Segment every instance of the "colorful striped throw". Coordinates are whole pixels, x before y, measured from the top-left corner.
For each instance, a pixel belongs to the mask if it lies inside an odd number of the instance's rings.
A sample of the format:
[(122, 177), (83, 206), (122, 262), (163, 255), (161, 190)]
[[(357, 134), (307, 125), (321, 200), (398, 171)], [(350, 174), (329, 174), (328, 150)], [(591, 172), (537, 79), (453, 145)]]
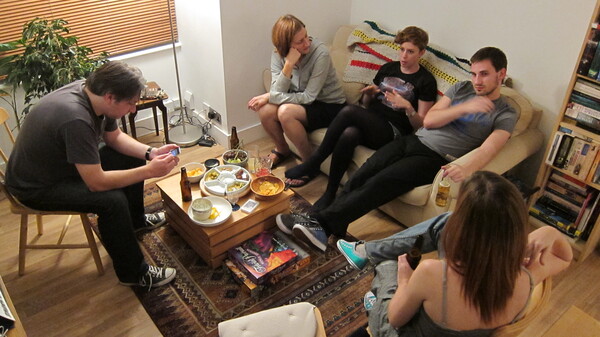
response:
[[(347, 46), (354, 49), (345, 70), (343, 80), (347, 82), (356, 82), (370, 84), (381, 66), (386, 63), (398, 59), (398, 51), (400, 46), (394, 42), (395, 34), (388, 32), (373, 21), (365, 21), (354, 29), (347, 40)], [(470, 66), (468, 60), (456, 57), (436, 45), (430, 43), (425, 54), (419, 63), (432, 73), (436, 79), (440, 96), (453, 85), (459, 81), (468, 80), (470, 76)]]

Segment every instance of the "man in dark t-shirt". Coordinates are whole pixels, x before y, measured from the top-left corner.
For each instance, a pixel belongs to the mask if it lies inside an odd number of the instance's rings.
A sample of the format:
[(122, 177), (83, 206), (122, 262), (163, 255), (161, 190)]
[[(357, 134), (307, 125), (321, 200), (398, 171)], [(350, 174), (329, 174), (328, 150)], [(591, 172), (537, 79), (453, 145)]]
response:
[(164, 215), (145, 215), (143, 201), (144, 179), (163, 176), (169, 173), (178, 163), (178, 158), (169, 153), (178, 146), (170, 143), (159, 148), (148, 147), (118, 129), (117, 120), (128, 113), (136, 111), (136, 105), (145, 82), (139, 69), (114, 60), (96, 69), (86, 80), (75, 81), (43, 97), (29, 113), (20, 131), (7, 165), (6, 184), (10, 192), (22, 203), (34, 209), (52, 211), (71, 211), (97, 214), (99, 231), (104, 245), (112, 259), (115, 270), (121, 284), (132, 286), (160, 286), (174, 279), (176, 272), (174, 268), (150, 266), (145, 262), (133, 231), (152, 229), (164, 222)]

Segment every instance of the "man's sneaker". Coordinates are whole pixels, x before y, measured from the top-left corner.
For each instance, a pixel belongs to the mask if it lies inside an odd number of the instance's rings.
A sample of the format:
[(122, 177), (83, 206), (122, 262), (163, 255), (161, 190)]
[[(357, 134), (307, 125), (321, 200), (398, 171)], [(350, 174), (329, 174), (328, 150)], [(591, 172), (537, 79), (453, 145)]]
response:
[(169, 283), (174, 279), (176, 275), (176, 271), (174, 268), (166, 267), (159, 267), (149, 265), (146, 273), (141, 276), (138, 282), (129, 283), (125, 282), (120, 282), (120, 284), (127, 286), (134, 286), (147, 287), (149, 291), (151, 288), (158, 287)]
[(157, 213), (145, 214), (145, 220), (144, 227), (136, 228), (135, 231), (137, 233), (149, 231), (151, 231), (160, 227), (166, 223), (166, 219), (165, 212), (155, 212)]
[(363, 305), (364, 303), (365, 310), (370, 311), (373, 307), (376, 301), (376, 297), (373, 292), (369, 291), (364, 295), (364, 300)]
[(307, 221), (308, 216), (300, 214), (293, 213), (291, 214), (278, 214), (276, 217), (276, 223), (279, 229), (283, 232), (289, 235), (293, 235), (292, 229), (295, 224), (300, 222)]
[(368, 261), (368, 259), (359, 255), (356, 251), (356, 247), (359, 242), (349, 242), (342, 239), (337, 241), (336, 245), (338, 249), (341, 253), (347, 260), (350, 265), (356, 269), (361, 270), (364, 268)]
[(307, 243), (312, 244), (321, 250), (325, 252), (327, 248), (328, 238), (323, 228), (319, 224), (317, 220), (311, 217), (307, 216), (306, 217), (302, 217), (302, 219), (296, 222), (293, 227), (293, 232), (294, 236)]

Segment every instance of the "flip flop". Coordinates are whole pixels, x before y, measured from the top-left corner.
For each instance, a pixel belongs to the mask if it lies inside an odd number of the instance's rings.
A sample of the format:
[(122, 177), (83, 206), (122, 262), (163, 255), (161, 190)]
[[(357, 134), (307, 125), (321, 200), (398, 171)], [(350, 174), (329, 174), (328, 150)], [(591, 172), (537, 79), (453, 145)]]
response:
[[(314, 179), (319, 173), (315, 173), (317, 174), (309, 175), (304, 175), (300, 177), (296, 178), (287, 178), (285, 182), (286, 187), (291, 187), (295, 188), (304, 186), (305, 185)], [(296, 180), (300, 181), (299, 183), (295, 184), (292, 183), (292, 180)]]
[(271, 153), (275, 154), (275, 158), (272, 163), (272, 169), (276, 168), (279, 165), (286, 160), (292, 156), (291, 150), (289, 154), (283, 154), (279, 152), (272, 148)]

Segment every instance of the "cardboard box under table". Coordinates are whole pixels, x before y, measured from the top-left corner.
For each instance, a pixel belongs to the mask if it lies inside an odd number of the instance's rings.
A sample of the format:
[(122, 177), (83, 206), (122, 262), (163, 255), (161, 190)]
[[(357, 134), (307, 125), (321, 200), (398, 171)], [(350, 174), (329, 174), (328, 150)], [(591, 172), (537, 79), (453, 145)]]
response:
[[(179, 234), (200, 256), (212, 268), (218, 267), (227, 256), (227, 250), (237, 245), (259, 233), (274, 226), (276, 214), (286, 212), (289, 207), (289, 200), (294, 193), (290, 190), (284, 191), (278, 197), (268, 200), (257, 200), (260, 204), (252, 213), (247, 214), (239, 210), (233, 212), (230, 218), (223, 223), (214, 227), (204, 227), (196, 223), (187, 215), (191, 202), (182, 202), (179, 182), (181, 176), (173, 175), (157, 182), (163, 198), (167, 218), (170, 224)], [(199, 184), (192, 184), (192, 198), (198, 198), (207, 193), (200, 191)], [(239, 200), (237, 204), (242, 205), (250, 198), (256, 199), (254, 193), (250, 191)]]

